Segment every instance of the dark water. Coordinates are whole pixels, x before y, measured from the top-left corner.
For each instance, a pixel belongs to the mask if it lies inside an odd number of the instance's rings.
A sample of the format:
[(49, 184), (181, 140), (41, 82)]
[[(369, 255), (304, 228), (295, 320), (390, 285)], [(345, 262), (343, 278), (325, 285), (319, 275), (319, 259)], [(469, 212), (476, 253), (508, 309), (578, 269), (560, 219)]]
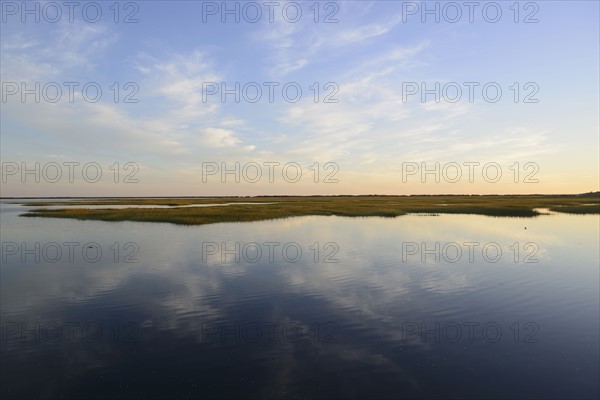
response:
[(406, 216), (394, 219), (370, 218), (309, 217), (265, 222), (186, 227), (165, 224), (83, 221), (17, 217), (26, 207), (4, 203), (2, 207), (1, 327), (1, 398), (381, 398), (599, 398), (599, 216), (550, 215), (529, 219), (471, 216)]

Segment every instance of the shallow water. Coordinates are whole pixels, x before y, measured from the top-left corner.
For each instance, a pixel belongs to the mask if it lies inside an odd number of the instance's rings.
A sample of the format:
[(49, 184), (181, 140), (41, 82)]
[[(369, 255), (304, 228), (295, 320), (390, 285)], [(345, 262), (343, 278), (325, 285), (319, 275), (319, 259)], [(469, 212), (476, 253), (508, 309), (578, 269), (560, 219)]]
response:
[(2, 346), (0, 379), (2, 398), (111, 397), (141, 398), (216, 397), (397, 398), (401, 397), (450, 398), (599, 398), (599, 217), (555, 214), (529, 218), (498, 218), (472, 215), (406, 216), (391, 218), (306, 217), (262, 222), (220, 224), (191, 227), (155, 223), (111, 222), (19, 217), (28, 207), (1, 203), (2, 236), (1, 297)]
[[(238, 202), (236, 203), (221, 203), (193, 204), (173, 206), (167, 205), (145, 205), (139, 204), (117, 205), (113, 205), (109, 204), (105, 205), (100, 204), (78, 205), (69, 205), (71, 204), (60, 205), (44, 206), (36, 207), (36, 209), (111, 209), (142, 208), (146, 209), (169, 208), (173, 209), (180, 208), (209, 207), (214, 207), (236, 205), (262, 205), (277, 204), (273, 202)], [(52, 201), (57, 201), (53, 199)]]

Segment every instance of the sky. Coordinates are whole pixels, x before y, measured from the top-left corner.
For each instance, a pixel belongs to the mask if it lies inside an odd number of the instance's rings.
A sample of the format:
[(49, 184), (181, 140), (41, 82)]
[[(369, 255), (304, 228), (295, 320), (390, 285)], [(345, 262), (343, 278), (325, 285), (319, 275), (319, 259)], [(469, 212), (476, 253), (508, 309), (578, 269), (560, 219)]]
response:
[(579, 193), (600, 190), (599, 63), (599, 1), (406, 2), (402, 1), (282, 1), (236, 2), (168, 1), (26, 2), (2, 1), (0, 43), (2, 196), (187, 196), (222, 195)]

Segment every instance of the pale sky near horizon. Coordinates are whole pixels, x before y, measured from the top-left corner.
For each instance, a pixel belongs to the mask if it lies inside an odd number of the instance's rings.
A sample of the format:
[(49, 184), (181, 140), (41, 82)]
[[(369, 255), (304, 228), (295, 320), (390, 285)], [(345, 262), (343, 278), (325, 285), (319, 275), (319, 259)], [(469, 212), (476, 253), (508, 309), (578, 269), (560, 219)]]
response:
[[(224, 2), (178, 1), (77, 2), (71, 11), (64, 1), (26, 3), (32, 13), (24, 13), (22, 1), (3, 1), (0, 39), (2, 92), (1, 119), (2, 196), (151, 196), (300, 194), (578, 193), (600, 190), (599, 97), (599, 1), (405, 2), (401, 1), (345, 2), (228, 2), (226, 7), (239, 9), (239, 17), (224, 13)], [(233, 173), (220, 177), (222, 162), (231, 170), (240, 165), (239, 184)], [(84, 164), (90, 181), (99, 165), (103, 174), (95, 183), (82, 179)], [(433, 172), (421, 177), (422, 167), (434, 170), (439, 162), (439, 183)], [(34, 172), (21, 176), (23, 167), (34, 170), (39, 163), (39, 184)], [(256, 165), (261, 166), (262, 178), (255, 183)], [(130, 171), (137, 183), (122, 182)], [(303, 177), (294, 183), (298, 165)], [(103, 92), (94, 103), (95, 87)], [(456, 179), (456, 166), (461, 168), (462, 178)], [(55, 180), (57, 164), (63, 175)], [(423, 6), (440, 14), (424, 13)], [(91, 87), (84, 98), (81, 87)], [(222, 99), (223, 86), (230, 91)], [(463, 96), (456, 100), (457, 87)]]

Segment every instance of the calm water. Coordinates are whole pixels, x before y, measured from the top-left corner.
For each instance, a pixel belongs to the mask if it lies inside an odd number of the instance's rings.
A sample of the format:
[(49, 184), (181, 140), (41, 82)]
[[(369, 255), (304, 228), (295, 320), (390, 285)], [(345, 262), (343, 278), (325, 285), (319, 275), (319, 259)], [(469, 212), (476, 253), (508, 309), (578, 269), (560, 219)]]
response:
[(51, 209), (59, 209), (63, 208), (76, 209), (115, 209), (138, 208), (150, 209), (163, 208), (168, 208), (172, 209), (179, 208), (211, 207), (218, 207), (234, 205), (263, 205), (274, 204), (276, 203), (252, 202), (239, 202), (235, 203), (222, 203), (200, 204), (191, 204), (178, 206), (160, 205), (72, 205), (48, 206), (40, 207), (38, 208)]
[(17, 217), (27, 207), (5, 203), (1, 205), (2, 235), (1, 304), (1, 398), (210, 398), (215, 397), (250, 398), (599, 398), (599, 216), (548, 215), (531, 219), (449, 215), (384, 218), (307, 217), (274, 221), (189, 227), (153, 223), (105, 222)]

